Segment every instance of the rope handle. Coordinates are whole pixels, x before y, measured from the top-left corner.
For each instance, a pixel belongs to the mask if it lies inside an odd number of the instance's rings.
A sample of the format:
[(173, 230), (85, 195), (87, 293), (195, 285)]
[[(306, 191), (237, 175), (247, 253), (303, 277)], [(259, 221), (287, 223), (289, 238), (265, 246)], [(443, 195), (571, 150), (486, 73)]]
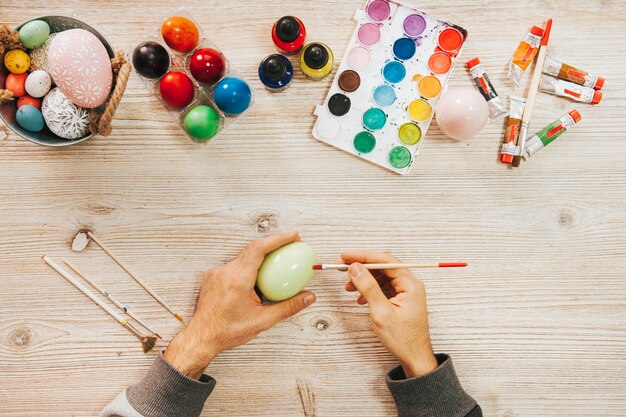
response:
[(99, 134), (103, 136), (109, 136), (112, 129), (112, 121), (118, 106), (124, 94), (131, 71), (131, 66), (124, 51), (119, 50), (111, 61), (112, 68), (113, 72), (114, 86), (113, 90), (105, 106), (104, 111), (92, 110), (90, 116), (90, 131), (94, 134)]

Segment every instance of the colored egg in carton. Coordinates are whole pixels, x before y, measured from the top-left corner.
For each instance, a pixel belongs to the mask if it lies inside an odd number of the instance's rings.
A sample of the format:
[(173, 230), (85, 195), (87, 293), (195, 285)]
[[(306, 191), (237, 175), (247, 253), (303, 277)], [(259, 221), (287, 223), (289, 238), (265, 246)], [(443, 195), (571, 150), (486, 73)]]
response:
[(228, 60), (216, 46), (205, 37), (200, 26), (194, 18), (182, 7), (161, 21), (160, 25), (151, 36), (135, 48), (132, 59), (135, 70), (178, 122), (187, 135), (196, 142), (206, 142), (210, 140), (250, 107), (254, 100), (254, 91), (241, 75), (230, 66)]
[(399, 3), (388, 0), (369, 0), (363, 9), (358, 10), (355, 17), (358, 23), (324, 104), (316, 107), (317, 120), (313, 129), (313, 134), (315, 138), (400, 174), (408, 173), (430, 124), (440, 96), (444, 90), (467, 34), (465, 29)]

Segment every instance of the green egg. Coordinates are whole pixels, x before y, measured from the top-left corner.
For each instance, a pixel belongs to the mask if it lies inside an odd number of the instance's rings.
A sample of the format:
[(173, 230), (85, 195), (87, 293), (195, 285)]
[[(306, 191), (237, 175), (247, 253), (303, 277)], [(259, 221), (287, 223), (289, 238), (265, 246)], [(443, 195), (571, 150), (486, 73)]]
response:
[(199, 105), (192, 108), (184, 117), (183, 125), (186, 132), (194, 139), (198, 141), (207, 141), (213, 137), (219, 130), (220, 126), (220, 118), (216, 110), (211, 107), (204, 105)]
[(312, 278), (314, 273), (313, 267), (317, 262), (317, 257), (315, 252), (312, 247), (305, 243), (301, 242), (295, 242), (284, 246), (268, 254), (265, 258), (259, 270), (256, 284), (259, 289), (268, 300), (275, 301), (281, 301), (289, 298), (297, 294), (305, 288)]
[(33, 49), (42, 46), (46, 41), (50, 35), (50, 27), (45, 21), (39, 20), (34, 20), (23, 25), (19, 32), (20, 41), (26, 48)]

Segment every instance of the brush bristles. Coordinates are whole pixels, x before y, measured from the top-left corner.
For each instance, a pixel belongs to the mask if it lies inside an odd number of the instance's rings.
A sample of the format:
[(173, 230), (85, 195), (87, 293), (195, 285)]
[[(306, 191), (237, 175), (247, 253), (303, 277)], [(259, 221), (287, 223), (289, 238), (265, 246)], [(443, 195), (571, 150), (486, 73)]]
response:
[(146, 353), (152, 350), (155, 346), (157, 339), (156, 337), (151, 336), (147, 336), (142, 340), (141, 345), (142, 343), (143, 352)]

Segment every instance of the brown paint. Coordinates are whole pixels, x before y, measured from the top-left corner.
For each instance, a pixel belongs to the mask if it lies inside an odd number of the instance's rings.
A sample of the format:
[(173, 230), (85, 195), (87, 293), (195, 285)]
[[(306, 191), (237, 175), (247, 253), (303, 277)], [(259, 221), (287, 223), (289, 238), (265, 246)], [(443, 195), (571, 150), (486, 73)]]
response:
[(361, 81), (360, 77), (358, 73), (352, 70), (344, 70), (340, 75), (338, 81), (338, 85), (340, 89), (346, 92), (354, 92), (359, 88)]

